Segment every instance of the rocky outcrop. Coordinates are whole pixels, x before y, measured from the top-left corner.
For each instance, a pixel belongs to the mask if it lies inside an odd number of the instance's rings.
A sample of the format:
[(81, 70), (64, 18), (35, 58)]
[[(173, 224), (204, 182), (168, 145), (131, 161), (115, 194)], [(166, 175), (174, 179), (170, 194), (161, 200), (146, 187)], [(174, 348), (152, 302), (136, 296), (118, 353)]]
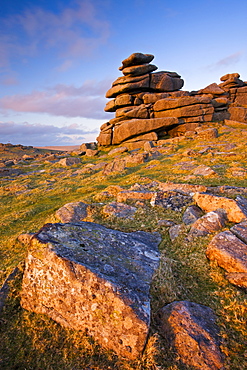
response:
[(195, 369), (211, 370), (224, 369), (223, 356), (220, 350), (219, 331), (216, 325), (216, 317), (212, 309), (206, 306), (186, 301), (176, 301), (160, 309), (157, 315), (157, 321), (160, 327), (160, 332), (172, 345), (172, 347), (182, 363)]
[(146, 342), (150, 321), (150, 299), (149, 292), (152, 276), (159, 263), (158, 245), (161, 239), (158, 233), (148, 233), (140, 231), (127, 233), (109, 229), (91, 222), (82, 222), (78, 223), (56, 224), (46, 224), (32, 239), (24, 273), (21, 304), (24, 308), (33, 312), (45, 314), (61, 324), (68, 327), (85, 331), (96, 339), (102, 346), (115, 351), (118, 355), (134, 359), (142, 353)]
[(238, 72), (222, 76), (220, 85), (213, 83), (198, 91), (181, 91), (184, 82), (176, 72), (161, 71), (155, 72), (157, 67), (149, 63), (153, 60), (154, 56), (150, 54), (134, 53), (122, 62), (122, 66), (118, 69), (125, 75), (116, 79), (106, 94), (106, 98), (113, 98), (106, 105), (105, 112), (115, 112), (115, 117), (101, 126), (99, 135), (97, 139), (99, 145), (103, 146), (123, 144), (131, 149), (143, 146), (146, 141), (156, 141), (164, 137), (184, 135), (188, 131), (198, 134), (201, 123), (222, 120), (233, 120), (247, 123), (247, 84), (240, 79)]

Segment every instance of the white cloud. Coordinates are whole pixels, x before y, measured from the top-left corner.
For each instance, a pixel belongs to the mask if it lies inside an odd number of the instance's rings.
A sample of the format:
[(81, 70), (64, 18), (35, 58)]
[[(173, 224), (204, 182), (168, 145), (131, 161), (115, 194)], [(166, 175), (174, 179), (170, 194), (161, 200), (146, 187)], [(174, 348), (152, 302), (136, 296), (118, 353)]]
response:
[(76, 145), (89, 140), (90, 141), (97, 136), (98, 129), (90, 130), (83, 127), (80, 127), (77, 123), (71, 125), (62, 127), (58, 127), (53, 125), (35, 124), (31, 124), (27, 122), (20, 123), (10, 122), (0, 122), (0, 132), (1, 142), (5, 143), (10, 142), (13, 144), (19, 144), (37, 146), (60, 145)]

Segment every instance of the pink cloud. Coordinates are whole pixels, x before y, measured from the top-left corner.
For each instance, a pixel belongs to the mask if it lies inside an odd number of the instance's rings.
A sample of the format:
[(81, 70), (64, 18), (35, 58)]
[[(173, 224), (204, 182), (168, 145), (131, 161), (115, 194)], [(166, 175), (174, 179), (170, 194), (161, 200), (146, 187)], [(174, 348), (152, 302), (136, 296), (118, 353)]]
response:
[(12, 76), (8, 76), (2, 79), (0, 79), (0, 83), (5, 86), (11, 86), (18, 85), (19, 83), (19, 82), (16, 77)]
[(29, 94), (22, 95), (18, 94), (4, 97), (0, 99), (0, 107), (3, 112), (10, 110), (17, 112), (26, 112), (47, 113), (56, 116), (93, 118), (100, 119), (109, 119), (109, 114), (104, 113), (105, 100), (103, 96), (104, 92), (108, 89), (105, 87), (110, 85), (109, 81), (102, 81), (98, 83), (94, 81), (86, 81), (81, 87), (77, 87), (60, 84), (48, 89), (45, 91), (34, 91)]

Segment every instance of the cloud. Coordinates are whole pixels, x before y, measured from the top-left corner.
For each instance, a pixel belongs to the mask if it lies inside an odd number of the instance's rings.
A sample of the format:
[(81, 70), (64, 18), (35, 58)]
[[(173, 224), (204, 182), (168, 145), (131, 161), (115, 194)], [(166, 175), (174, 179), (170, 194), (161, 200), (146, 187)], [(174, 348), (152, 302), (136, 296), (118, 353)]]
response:
[(36, 146), (59, 145), (76, 145), (86, 141), (88, 137), (96, 137), (98, 130), (89, 130), (76, 124), (60, 127), (52, 125), (36, 124), (31, 124), (27, 122), (20, 123), (10, 122), (0, 122), (0, 132), (1, 142), (5, 143), (10, 142), (13, 144), (19, 144)]
[[(63, 58), (68, 59), (89, 56), (99, 46), (105, 43), (109, 36), (109, 25), (107, 21), (101, 19), (101, 14), (98, 14), (97, 9), (93, 1), (87, 0), (83, 0), (75, 3), (69, 7), (63, 8), (60, 12), (56, 13), (36, 6), (31, 6), (19, 14), (14, 14), (0, 18), (0, 66), (6, 66), (12, 57), (32, 57), (42, 55), (49, 52)], [(65, 61), (64, 68), (68, 68), (68, 62)]]
[(110, 85), (110, 81), (104, 81), (96, 82), (91, 80), (87, 80), (79, 87), (77, 87), (70, 85), (59, 84), (44, 91), (34, 91), (28, 94), (20, 94), (5, 96), (0, 99), (0, 108), (4, 114), (9, 110), (17, 112), (26, 112), (47, 113), (54, 116), (74, 117), (78, 117), (102, 119), (110, 119), (109, 114), (104, 112), (104, 108), (106, 100), (103, 95)]
[(1, 79), (0, 78), (0, 83), (5, 86), (12, 86), (19, 85), (19, 82), (17, 78), (13, 76), (6, 76), (5, 78)]
[(237, 52), (235, 53), (230, 55), (222, 59), (221, 59), (215, 63), (208, 66), (207, 68), (211, 70), (215, 69), (219, 69), (219, 68), (231, 66), (236, 64), (241, 58), (243, 54), (242, 52)]

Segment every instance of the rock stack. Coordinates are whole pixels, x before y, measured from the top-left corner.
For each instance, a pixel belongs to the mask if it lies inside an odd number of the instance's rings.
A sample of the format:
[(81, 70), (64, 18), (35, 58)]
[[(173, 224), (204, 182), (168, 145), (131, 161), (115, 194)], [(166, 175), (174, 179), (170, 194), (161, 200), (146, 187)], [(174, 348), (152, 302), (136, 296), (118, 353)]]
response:
[(112, 86), (106, 93), (106, 98), (113, 98), (106, 105), (105, 112), (115, 112), (115, 117), (102, 125), (97, 140), (99, 145), (104, 146), (123, 144), (128, 148), (141, 147), (147, 141), (156, 141), (164, 138), (183, 135), (188, 131), (196, 133), (198, 128), (202, 123), (229, 119), (247, 123), (247, 84), (241, 80), (238, 73), (227, 74), (221, 78), (222, 83), (218, 85), (214, 83), (198, 91), (181, 91), (184, 82), (176, 72), (161, 71), (155, 72), (157, 68), (154, 64), (150, 64), (154, 57), (150, 54), (135, 53), (122, 61), (122, 65), (119, 69), (124, 75), (113, 82)]
[(158, 136), (157, 131), (166, 127), (170, 127), (175, 125), (179, 122), (176, 118), (159, 120), (159, 117), (155, 117), (152, 107), (153, 103), (162, 98), (169, 97), (171, 92), (176, 92), (180, 96), (184, 96), (183, 92), (177, 91), (182, 88), (184, 82), (176, 72), (161, 71), (153, 73), (158, 67), (149, 63), (153, 60), (154, 56), (150, 54), (134, 53), (126, 59), (122, 61), (122, 66), (118, 69), (122, 71), (124, 76), (119, 78), (113, 82), (112, 86), (106, 93), (106, 98), (114, 98), (106, 104), (105, 111), (110, 112), (116, 112), (115, 118), (102, 125), (100, 134), (97, 140), (100, 145), (107, 145), (116, 144), (133, 139), (137, 141), (157, 140)]

